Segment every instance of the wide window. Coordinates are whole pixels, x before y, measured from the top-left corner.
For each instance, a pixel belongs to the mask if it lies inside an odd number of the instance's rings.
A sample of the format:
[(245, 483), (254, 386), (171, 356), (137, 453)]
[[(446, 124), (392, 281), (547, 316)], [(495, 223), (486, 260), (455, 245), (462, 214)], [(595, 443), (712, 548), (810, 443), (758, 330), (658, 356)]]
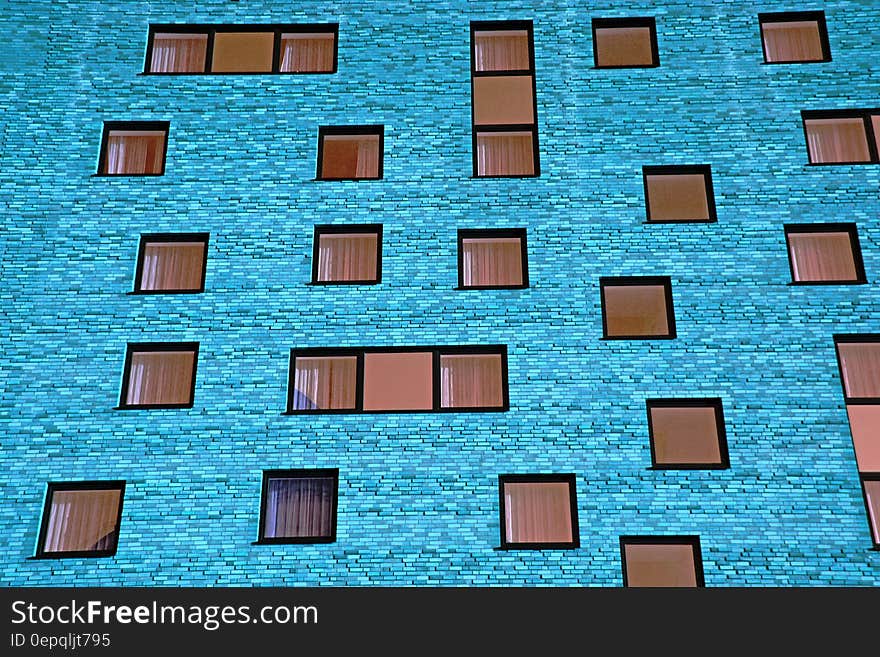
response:
[(620, 539), (624, 586), (631, 587), (704, 587), (704, 580), (699, 536), (624, 536)]
[(125, 483), (121, 481), (95, 481), (91, 482), (73, 482), (49, 483), (47, 492), (37, 552), (37, 557), (101, 557), (115, 554), (117, 547)]
[(501, 523), (501, 547), (505, 549), (536, 549), (579, 548), (579, 541), (575, 479), (574, 474), (536, 474), (532, 475), (503, 475), (499, 476)]
[(880, 162), (878, 158), (878, 138), (880, 138), (880, 109), (856, 109), (854, 110), (821, 110), (801, 112), (806, 140), (810, 164), (867, 164)]
[(319, 470), (276, 470), (264, 471), (260, 520), (259, 543), (327, 543), (336, 541), (336, 530), (338, 475), (338, 469), (323, 469)]

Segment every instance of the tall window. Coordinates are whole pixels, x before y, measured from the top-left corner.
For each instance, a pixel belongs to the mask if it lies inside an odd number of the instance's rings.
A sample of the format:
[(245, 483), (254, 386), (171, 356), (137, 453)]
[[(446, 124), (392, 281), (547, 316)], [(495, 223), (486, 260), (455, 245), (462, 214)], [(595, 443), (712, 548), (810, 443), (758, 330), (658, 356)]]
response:
[(317, 180), (341, 180), (382, 179), (383, 172), (384, 126), (324, 126), (319, 128)]
[(596, 18), (592, 20), (594, 63), (597, 68), (620, 68), (653, 67), (659, 66), (659, 55), (655, 19), (651, 17), (635, 17), (633, 18)]
[(505, 549), (544, 549), (579, 548), (579, 534), (574, 474), (524, 474), (524, 475), (499, 475), (501, 532), (501, 547)]
[(336, 541), (337, 494), (338, 488), (338, 469), (323, 469), (319, 470), (276, 470), (264, 471), (260, 517), (259, 543), (327, 543)]
[(204, 288), (208, 238), (208, 233), (146, 234), (141, 236), (135, 278), (135, 293), (174, 293), (203, 292)]
[(880, 162), (878, 155), (880, 146), (880, 109), (854, 109), (850, 110), (805, 110), (801, 112), (806, 140), (810, 164), (867, 164)]
[(369, 284), (381, 282), (381, 256), (382, 224), (363, 224), (359, 225), (315, 225), (312, 279), (312, 284)]
[(645, 339), (674, 338), (676, 334), (672, 297), (671, 281), (669, 277), (600, 277), (600, 285), (602, 308), (603, 336), (607, 339)]
[(169, 126), (168, 121), (105, 121), (103, 131), (98, 170), (98, 175), (114, 176), (163, 175), (165, 171), (165, 160)]
[(114, 555), (117, 549), (125, 481), (89, 481), (85, 482), (71, 482), (49, 483), (46, 498), (36, 556), (41, 557), (101, 557)]
[(193, 406), (197, 360), (199, 343), (129, 343), (127, 349), (119, 409), (147, 408), (188, 408)]
[(458, 255), (459, 287), (479, 289), (502, 288), (528, 288), (528, 272), (526, 252), (526, 229), (459, 229), (458, 234)]
[(831, 223), (827, 224), (789, 224), (784, 227), (792, 278), (792, 282), (798, 284), (820, 284), (865, 283), (866, 279), (856, 225), (852, 223)]
[(538, 151), (537, 113), (534, 60), (533, 27), (531, 21), (517, 21), (499, 22), (471, 22), (473, 154), (474, 175), (478, 177), (513, 177), (536, 176), (540, 173)]
[(822, 62), (831, 60), (830, 48), (824, 12), (820, 11), (763, 13), (758, 15), (761, 33), (764, 58), (764, 63), (773, 64)]
[(699, 536), (621, 536), (620, 541), (624, 586), (631, 587), (704, 587), (704, 579)]

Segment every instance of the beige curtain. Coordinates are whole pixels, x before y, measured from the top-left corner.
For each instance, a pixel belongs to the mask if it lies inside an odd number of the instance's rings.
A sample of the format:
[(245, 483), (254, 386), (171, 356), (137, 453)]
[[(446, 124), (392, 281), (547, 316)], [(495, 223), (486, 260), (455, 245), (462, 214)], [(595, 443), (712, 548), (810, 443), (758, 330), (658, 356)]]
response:
[(853, 257), (850, 235), (844, 232), (838, 233), (789, 233), (788, 238), (792, 265), (795, 281), (834, 281), (857, 280), (857, 275)]
[(504, 483), (506, 542), (511, 543), (536, 543), (569, 542), (573, 540), (572, 533), (571, 508), (569, 484), (564, 482), (525, 482), (523, 483)]
[(379, 137), (375, 135), (324, 135), (322, 163), (322, 177), (329, 178), (378, 178), (379, 164)]
[(503, 407), (502, 368), (502, 360), (499, 354), (462, 354), (458, 355), (440, 355), (441, 377), (441, 408), (493, 407)]
[(153, 131), (110, 131), (108, 136), (106, 160), (104, 173), (115, 174), (131, 174), (160, 173), (163, 168), (165, 133)]
[(90, 551), (111, 549), (117, 534), (116, 527), (119, 510), (120, 490), (79, 490), (77, 491), (57, 491), (53, 493), (49, 520), (43, 550), (47, 552)]
[(358, 149), (356, 177), (378, 177), (379, 149), (379, 138), (370, 136), (357, 140)]
[(161, 243), (149, 243), (145, 246), (142, 274), (140, 285), (140, 290), (192, 290), (201, 288), (205, 243), (177, 242), (163, 242)]
[(855, 162), (866, 162), (870, 160), (864, 122), (862, 118), (842, 118), (838, 119), (806, 119), (806, 126), (811, 162), (816, 163)]
[(332, 512), (335, 493), (334, 478), (300, 478), (270, 479), (268, 485), (263, 535), (266, 538), (289, 538), (328, 537), (332, 536)]
[(823, 60), (822, 46), (817, 23), (813, 21), (798, 21), (779, 23), (764, 23), (762, 26), (767, 62), (790, 62)]
[(293, 410), (325, 409), (351, 409), (355, 408), (356, 380), (356, 357), (352, 356), (342, 357), (296, 357), (295, 364)]
[(163, 73), (172, 72), (199, 73), (204, 72), (207, 46), (207, 34), (154, 34), (150, 71)]
[(136, 352), (131, 355), (129, 382), (126, 403), (132, 405), (186, 404), (191, 402), (194, 361), (194, 351), (168, 351), (166, 352)]
[(532, 137), (531, 132), (487, 132), (477, 134), (477, 167), (479, 176), (508, 175), (534, 175), (534, 161)]
[(377, 273), (377, 234), (353, 233), (351, 234), (324, 234), (319, 237), (318, 281), (352, 281), (375, 280)]
[(529, 70), (528, 32), (524, 30), (507, 30), (505, 31), (490, 31), (474, 32), (475, 47), (474, 58), (476, 71)]
[(841, 364), (846, 394), (850, 398), (865, 398), (880, 397), (880, 343), (838, 343), (837, 347)]
[(520, 238), (481, 238), (479, 239), (462, 239), (463, 286), (521, 285), (523, 281), (522, 262), (522, 246)]
[(282, 34), (280, 72), (328, 72), (333, 70), (334, 48), (334, 34), (321, 34), (304, 33), (300, 34)]

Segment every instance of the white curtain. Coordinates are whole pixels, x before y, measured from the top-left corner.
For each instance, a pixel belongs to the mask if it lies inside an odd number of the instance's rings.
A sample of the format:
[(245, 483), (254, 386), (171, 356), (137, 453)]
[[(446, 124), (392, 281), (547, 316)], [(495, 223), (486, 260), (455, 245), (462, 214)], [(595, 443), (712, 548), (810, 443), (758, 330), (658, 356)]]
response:
[(806, 119), (806, 126), (810, 155), (812, 163), (859, 162), (868, 162), (870, 158), (864, 122), (862, 118), (843, 118), (839, 119)]
[(843, 374), (846, 396), (850, 398), (873, 398), (880, 397), (880, 343), (838, 343), (837, 347), (841, 363)]
[(474, 54), (476, 71), (529, 70), (528, 32), (523, 30), (511, 30), (509, 31), (491, 31), (475, 32), (475, 50)]
[(353, 409), (355, 405), (356, 381), (356, 357), (352, 356), (342, 357), (296, 357), (295, 364), (293, 410), (325, 409)]
[(204, 243), (176, 242), (164, 242), (162, 243), (150, 243), (145, 246), (142, 274), (140, 285), (140, 290), (187, 290), (200, 289), (202, 282), (202, 272), (204, 260)]
[(136, 352), (131, 355), (129, 382), (126, 400), (127, 405), (185, 404), (191, 401), (194, 359), (194, 351), (168, 351), (166, 352)]
[(357, 140), (357, 162), (356, 177), (360, 178), (365, 177), (378, 177), (379, 148), (379, 141), (377, 137), (368, 137)]
[(833, 281), (856, 280), (857, 276), (853, 256), (850, 235), (846, 233), (789, 233), (788, 240), (795, 281)]
[(534, 161), (532, 137), (531, 132), (486, 132), (477, 134), (477, 163), (479, 176), (508, 175), (534, 175)]
[(305, 33), (301, 34), (282, 34), (280, 72), (328, 72), (333, 70), (334, 48), (334, 34), (318, 34)]
[(44, 552), (90, 551), (110, 549), (115, 541), (120, 498), (120, 490), (82, 490), (80, 491), (56, 491), (52, 494), (51, 511), (43, 548)]
[(161, 173), (163, 165), (165, 133), (147, 131), (141, 132), (119, 131), (111, 131), (108, 136), (106, 160), (104, 173), (115, 174), (128, 174)]
[(463, 286), (522, 285), (522, 246), (520, 238), (486, 238), (482, 239), (462, 239)]
[(571, 506), (569, 484), (565, 482), (525, 482), (523, 483), (504, 483), (505, 507), (505, 531), (507, 543), (537, 543), (572, 542)]
[(353, 233), (351, 234), (322, 234), (319, 238), (318, 281), (354, 281), (375, 280), (377, 272), (377, 235), (366, 233)]
[(503, 407), (502, 364), (501, 356), (497, 354), (462, 354), (460, 355), (440, 355), (441, 379), (441, 408)]
[(823, 59), (822, 47), (817, 23), (813, 21), (800, 21), (796, 22), (772, 23), (763, 23), (762, 28), (767, 62), (785, 62), (814, 61)]
[(269, 480), (263, 534), (264, 538), (321, 537), (332, 537), (332, 512), (335, 495), (334, 478), (314, 478), (281, 478)]
[(204, 72), (207, 46), (207, 35), (201, 34), (154, 34), (150, 72), (172, 72), (199, 73)]

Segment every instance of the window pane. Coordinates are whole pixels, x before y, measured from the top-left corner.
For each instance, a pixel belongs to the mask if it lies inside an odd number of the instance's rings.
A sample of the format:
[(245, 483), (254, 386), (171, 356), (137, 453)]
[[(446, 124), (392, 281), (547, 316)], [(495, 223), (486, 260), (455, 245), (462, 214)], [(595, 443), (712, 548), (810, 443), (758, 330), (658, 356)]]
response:
[(651, 31), (649, 27), (623, 27), (621, 28), (596, 28), (595, 35), (598, 66), (650, 66), (654, 64), (651, 37)]
[(838, 343), (837, 347), (842, 368), (846, 396), (850, 398), (865, 398), (880, 397), (880, 343)]
[(880, 405), (848, 405), (847, 410), (859, 472), (880, 472)]
[(274, 42), (274, 34), (257, 32), (223, 33), (217, 32), (214, 38), (212, 72), (271, 72)]
[(55, 490), (52, 495), (50, 515), (43, 548), (44, 552), (95, 551), (112, 549), (117, 539), (117, 520), (119, 512), (120, 490), (85, 490), (65, 491)]
[(158, 33), (154, 35), (150, 71), (155, 72), (204, 73), (207, 44), (207, 34)]
[(478, 176), (499, 176), (534, 175), (534, 157), (532, 132), (477, 132), (477, 166)]
[(461, 240), (463, 286), (514, 286), (523, 284), (522, 257), (522, 242), (520, 238), (466, 238)]
[(433, 408), (433, 354), (429, 352), (420, 353), (366, 353), (364, 359), (364, 395), (363, 408), (367, 411), (418, 410), (429, 410)]
[(503, 407), (502, 359), (500, 354), (459, 354), (457, 355), (440, 355), (441, 377), (441, 408), (459, 407)]
[(126, 403), (130, 405), (148, 405), (187, 404), (192, 402), (192, 389), (195, 354), (191, 351), (164, 351), (162, 352), (134, 352), (131, 356)]
[(880, 480), (865, 480), (864, 485), (867, 502), (869, 518), (874, 544), (880, 544)]
[(565, 482), (535, 482), (513, 483), (504, 482), (505, 508), (505, 535), (507, 543), (565, 543), (572, 542), (571, 502), (570, 485)]
[(336, 493), (336, 481), (332, 478), (281, 478), (269, 480), (265, 508), (263, 538), (304, 538), (331, 537), (333, 533), (332, 521), (333, 517), (333, 509)]
[(291, 410), (328, 409), (354, 409), (356, 405), (356, 382), (357, 360), (356, 356), (332, 357), (299, 357), (295, 358), (294, 392)]
[(205, 244), (201, 242), (158, 242), (146, 244), (144, 249), (142, 273), (139, 290), (196, 290), (201, 289), (205, 250)]
[(166, 133), (162, 131), (139, 131), (109, 130), (106, 146), (105, 167), (103, 173), (112, 174), (160, 174), (163, 168)]
[(824, 59), (824, 55), (817, 21), (794, 21), (790, 22), (769, 22), (761, 24), (766, 54), (766, 61), (773, 62), (819, 61)]
[(795, 281), (856, 281), (858, 277), (853, 255), (851, 238), (848, 232), (798, 233), (788, 233), (789, 249)]
[(375, 178), (379, 177), (379, 135), (323, 135), (321, 178), (328, 179), (342, 179)]
[(319, 248), (317, 281), (322, 282), (345, 281), (376, 281), (377, 275), (378, 235), (369, 233), (341, 234), (319, 234)]
[(532, 89), (532, 76), (492, 76), (490, 77), (474, 77), (473, 86), (474, 125), (534, 124), (534, 103)]
[(295, 33), (281, 35), (281, 51), (280, 72), (332, 72), (333, 68), (335, 45), (335, 36), (331, 33)]
[(651, 412), (651, 426), (656, 464), (718, 464), (722, 462), (717, 425), (716, 412), (714, 407), (652, 407)]
[(606, 318), (606, 336), (664, 336), (669, 334), (669, 328), (664, 287), (659, 285), (604, 285), (603, 290)]
[(526, 30), (475, 31), (474, 38), (474, 62), (476, 71), (530, 70), (529, 58), (528, 34)]
[(694, 550), (690, 544), (625, 544), (627, 585), (631, 587), (696, 587), (697, 583), (694, 561)]
[(862, 118), (833, 118), (829, 119), (805, 119), (811, 163), (856, 162), (866, 162), (870, 161), (864, 121)]
[(674, 174), (670, 175), (646, 175), (650, 219), (654, 221), (685, 220), (709, 220), (710, 216), (706, 190), (706, 177), (702, 174)]

